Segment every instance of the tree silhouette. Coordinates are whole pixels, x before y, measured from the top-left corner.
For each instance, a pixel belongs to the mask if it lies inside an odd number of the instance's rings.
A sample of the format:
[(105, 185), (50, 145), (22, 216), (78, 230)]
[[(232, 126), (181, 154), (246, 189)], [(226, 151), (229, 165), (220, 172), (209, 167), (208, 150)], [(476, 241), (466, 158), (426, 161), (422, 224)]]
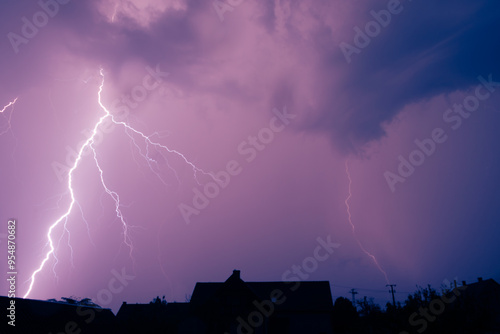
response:
[(336, 298), (333, 308), (333, 325), (335, 333), (352, 333), (355, 327), (358, 322), (359, 317), (356, 309), (348, 299), (343, 297)]
[(150, 304), (161, 305), (166, 305), (167, 303), (167, 302), (164, 295), (161, 300), (159, 296), (155, 297), (150, 303)]

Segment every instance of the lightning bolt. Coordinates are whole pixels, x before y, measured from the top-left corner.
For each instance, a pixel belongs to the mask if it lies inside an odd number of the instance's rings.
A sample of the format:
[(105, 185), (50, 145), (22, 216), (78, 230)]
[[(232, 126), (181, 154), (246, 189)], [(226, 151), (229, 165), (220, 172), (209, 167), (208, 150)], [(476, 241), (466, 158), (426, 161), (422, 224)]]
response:
[(17, 102), (18, 98), (17, 96), (13, 101), (9, 102), (6, 106), (5, 105), (1, 111), (0, 109), (0, 113), (4, 113), (7, 108), (13, 105)]
[[(94, 145), (94, 140), (98, 132), (98, 128), (108, 119), (116, 125), (122, 126), (125, 130), (126, 134), (132, 139), (134, 144), (139, 150), (141, 155), (147, 162), (151, 170), (152, 168), (151, 162), (157, 162), (149, 156), (149, 148), (152, 147), (156, 150), (162, 150), (169, 154), (173, 154), (183, 160), (185, 164), (191, 167), (193, 171), (193, 176), (198, 183), (198, 174), (208, 175), (215, 180), (213, 174), (204, 171), (189, 160), (180, 152), (152, 140), (152, 138), (158, 133), (148, 136), (123, 121), (116, 120), (109, 110), (102, 104), (102, 93), (104, 85), (104, 72), (102, 67), (100, 71), (101, 81), (98, 92), (98, 104), (104, 113), (95, 124), (90, 135), (82, 145), (73, 164), (68, 173), (68, 192), (71, 200), (67, 209), (55, 222), (51, 224), (46, 235), (48, 241), (46, 244), (49, 248), (38, 268), (32, 274), (29, 280), (29, 287), (23, 298), (27, 298), (31, 292), (35, 283), (36, 277), (42, 270), (52, 256), (57, 264), (56, 249), (52, 236), (55, 229), (62, 223), (64, 231), (68, 233), (68, 243), (69, 241), (69, 231), (67, 225), (69, 217), (75, 205), (80, 206), (76, 200), (73, 187), (73, 179), (75, 170), (77, 169), (86, 149), (90, 149), (93, 153), (93, 158), (99, 173), (101, 183), (104, 190), (111, 198), (114, 202), (115, 206), (115, 213), (122, 226), (123, 234), (123, 242), (129, 249), (129, 254), (133, 262), (133, 245), (129, 233), (130, 230), (133, 226), (128, 225), (121, 210), (121, 206), (119, 194), (110, 188), (106, 183), (104, 179), (104, 172), (100, 165), (96, 149)], [(142, 139), (146, 145), (146, 151), (145, 153), (140, 150), (133, 137), (134, 135)], [(71, 253), (73, 250), (70, 245)]]
[[(8, 126), (7, 127), (4, 131), (0, 132), (0, 136), (6, 133), (11, 130), (11, 120), (14, 109), (14, 106), (18, 99), (18, 97), (17, 97), (12, 101), (10, 102), (6, 105), (3, 108), (0, 112), (4, 117), (7, 121)], [(13, 106), (11, 111), (7, 117), (5, 111), (12, 106)]]
[(355, 227), (352, 221), (352, 216), (351, 214), (349, 202), (352, 196), (351, 185), (352, 185), (352, 181), (350, 173), (348, 164), (348, 160), (346, 160), (345, 165), (345, 169), (349, 183), (348, 188), (349, 193), (347, 197), (344, 202), (346, 206), (346, 210), (348, 215), (348, 221), (351, 226), (353, 235), (359, 246), (362, 251), (370, 258), (371, 258), (374, 263), (378, 269), (384, 276), (388, 285), (389, 281), (387, 274), (382, 268), (375, 256), (366, 250), (360, 241), (356, 236)]

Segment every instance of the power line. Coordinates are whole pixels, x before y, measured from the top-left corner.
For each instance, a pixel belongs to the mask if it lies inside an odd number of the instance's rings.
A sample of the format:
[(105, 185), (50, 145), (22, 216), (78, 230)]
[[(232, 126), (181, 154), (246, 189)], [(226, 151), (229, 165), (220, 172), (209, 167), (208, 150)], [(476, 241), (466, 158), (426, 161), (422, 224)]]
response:
[[(362, 288), (350, 286), (344, 286), (331, 284), (331, 286), (338, 288), (354, 289), (358, 290), (376, 292), (383, 293), (387, 293), (387, 290), (380, 290), (374, 289)], [(415, 292), (403, 291), (394, 291), (395, 294), (399, 293), (400, 294), (412, 294)]]

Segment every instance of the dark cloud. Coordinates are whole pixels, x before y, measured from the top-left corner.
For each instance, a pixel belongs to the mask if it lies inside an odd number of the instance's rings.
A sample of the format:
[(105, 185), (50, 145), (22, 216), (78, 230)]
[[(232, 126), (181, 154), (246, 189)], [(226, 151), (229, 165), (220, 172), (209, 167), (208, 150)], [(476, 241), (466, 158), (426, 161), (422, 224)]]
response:
[[(309, 128), (330, 132), (334, 143), (346, 152), (358, 151), (365, 144), (384, 136), (383, 124), (392, 120), (406, 105), (458, 90), (464, 90), (477, 82), (477, 76), (492, 74), (498, 77), (500, 73), (500, 64), (497, 59), (500, 54), (500, 22), (495, 15), (500, 9), (500, 4), (489, 1), (481, 1), (472, 3), (465, 1), (432, 3), (427, 0), (409, 3), (404, 2), (405, 9), (397, 16), (393, 16), (391, 23), (358, 54), (352, 54), (352, 61), (349, 65), (338, 47), (330, 53), (330, 58), (320, 65), (318, 71), (323, 71), (331, 75), (325, 75), (324, 85), (332, 88), (324, 97), (322, 109), (318, 117), (310, 119)], [(353, 45), (354, 30), (350, 30), (344, 37), (343, 41)], [(379, 6), (367, 7), (366, 11), (384, 9)], [(367, 17), (366, 21), (358, 20), (358, 26), (374, 18)]]

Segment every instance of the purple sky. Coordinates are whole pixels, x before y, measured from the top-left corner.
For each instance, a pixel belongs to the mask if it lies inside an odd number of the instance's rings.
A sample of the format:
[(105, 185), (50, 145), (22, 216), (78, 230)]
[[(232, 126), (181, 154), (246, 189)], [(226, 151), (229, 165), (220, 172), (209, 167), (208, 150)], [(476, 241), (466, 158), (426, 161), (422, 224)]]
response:
[[(125, 239), (122, 222), (117, 218), (113, 198), (105, 192), (92, 151), (88, 148), (72, 174), (75, 202), (72, 212), (51, 231), (55, 249), (37, 276), (29, 298), (88, 297), (116, 311), (122, 301), (147, 302), (159, 294), (170, 300), (184, 301), (198, 281), (223, 281), (237, 268), (246, 281), (279, 281), (285, 272), (314, 254), (320, 237), (341, 245), (306, 276), (308, 280), (330, 280), (334, 297), (347, 296), (351, 287), (383, 304), (390, 299), (384, 276), (354, 238), (344, 202), (350, 191), (345, 165), (347, 159), (352, 182), (349, 204), (356, 235), (363, 247), (375, 256), (402, 300), (418, 285), (440, 286), (444, 280), (474, 281), (479, 276), (500, 281), (498, 260), (500, 160), (498, 152), (500, 113), (499, 27), (496, 15), (500, 5), (491, 1), (331, 1), (306, 0), (242, 1), (205, 1), (171, 0), (111, 0), (93, 1), (44, 0), (37, 1), (3, 1), (0, 9), (0, 109), (18, 96), (17, 102), (0, 113), (1, 190), (0, 266), (7, 269), (6, 240), (8, 218), (16, 218), (17, 296), (27, 293), (31, 277), (50, 249), (46, 232), (69, 209), (68, 171), (76, 154), (106, 111), (99, 106), (98, 93), (103, 79), (102, 103), (122, 125), (100, 127), (93, 146), (106, 186), (120, 197), (120, 210), (128, 227)], [(211, 173), (231, 170), (224, 188), (214, 187)], [(131, 277), (106, 296), (119, 271)], [(209, 192), (208, 205), (194, 194)], [(0, 285), (2, 295), (8, 294), (5, 279)], [(150, 137), (148, 143), (131, 128)], [(194, 177), (192, 164), (200, 169)], [(162, 144), (169, 152), (150, 143)]]

